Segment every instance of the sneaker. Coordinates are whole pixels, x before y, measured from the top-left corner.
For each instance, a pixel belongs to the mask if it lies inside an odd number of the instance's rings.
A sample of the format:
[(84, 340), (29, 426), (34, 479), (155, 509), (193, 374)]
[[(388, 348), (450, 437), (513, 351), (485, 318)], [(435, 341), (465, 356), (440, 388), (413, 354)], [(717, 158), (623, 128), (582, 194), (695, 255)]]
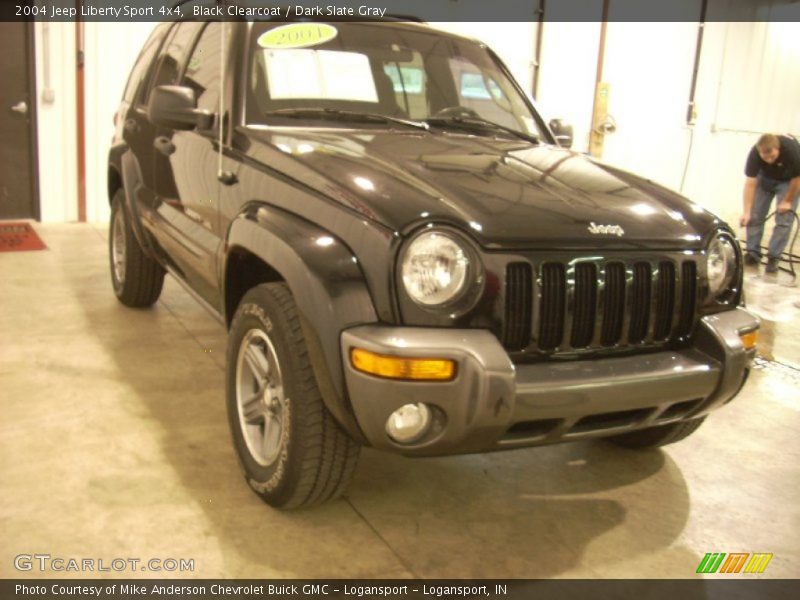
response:
[(765, 273), (773, 274), (778, 272), (778, 267), (779, 259), (777, 258), (769, 257), (767, 265), (765, 269)]
[(757, 267), (760, 263), (759, 259), (753, 255), (747, 252), (744, 257), (744, 262), (745, 266), (752, 267)]

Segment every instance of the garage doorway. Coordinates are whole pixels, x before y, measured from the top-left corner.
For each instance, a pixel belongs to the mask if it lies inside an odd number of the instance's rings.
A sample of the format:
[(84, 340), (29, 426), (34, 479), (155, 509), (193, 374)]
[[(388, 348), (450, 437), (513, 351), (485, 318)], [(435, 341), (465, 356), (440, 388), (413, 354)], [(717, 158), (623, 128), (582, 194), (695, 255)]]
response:
[(36, 102), (34, 68), (33, 23), (0, 22), (0, 124), (0, 219), (34, 218), (39, 220), (39, 209), (36, 182), (35, 106)]

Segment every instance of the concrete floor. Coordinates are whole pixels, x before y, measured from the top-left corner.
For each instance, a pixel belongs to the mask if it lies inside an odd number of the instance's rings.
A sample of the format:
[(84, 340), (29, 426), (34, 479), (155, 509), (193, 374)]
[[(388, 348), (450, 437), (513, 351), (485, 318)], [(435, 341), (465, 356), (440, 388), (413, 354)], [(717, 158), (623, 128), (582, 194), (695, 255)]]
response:
[[(282, 514), (262, 504), (243, 482), (229, 438), (223, 403), (224, 331), (171, 279), (153, 310), (135, 311), (118, 304), (111, 290), (107, 266), (105, 225), (35, 226), (50, 249), (41, 252), (0, 253), (0, 400), (5, 411), (0, 426), (0, 571), (3, 577), (43, 575), (18, 573), (11, 568), (16, 554), (43, 553), (65, 558), (194, 558), (193, 577), (314, 578), (489, 578), (610, 577), (692, 578), (705, 552), (774, 552), (774, 557), (762, 577), (800, 577), (800, 401), (797, 372), (789, 367), (756, 370), (741, 397), (714, 415), (694, 436), (662, 451), (630, 452), (599, 441), (485, 455), (413, 460), (366, 450), (346, 499), (310, 510)], [(800, 317), (787, 309), (786, 318), (777, 325), (776, 339), (799, 339)]]

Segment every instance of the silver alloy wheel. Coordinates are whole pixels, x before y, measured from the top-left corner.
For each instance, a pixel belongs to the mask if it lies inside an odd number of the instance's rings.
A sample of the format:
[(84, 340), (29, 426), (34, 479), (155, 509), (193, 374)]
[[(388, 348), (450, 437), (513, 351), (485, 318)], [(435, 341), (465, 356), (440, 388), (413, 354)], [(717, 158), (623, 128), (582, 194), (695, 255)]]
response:
[(283, 444), (286, 433), (285, 419), (287, 413), (282, 381), (282, 374), (274, 347), (266, 333), (259, 329), (250, 329), (240, 343), (236, 366), (236, 396), (239, 421), (244, 440), (253, 459), (261, 466), (269, 466), (277, 459)]
[(115, 279), (119, 284), (123, 284), (125, 280), (126, 270), (125, 260), (126, 256), (126, 237), (124, 216), (123, 211), (124, 209), (120, 206), (115, 215), (112, 226), (112, 259)]

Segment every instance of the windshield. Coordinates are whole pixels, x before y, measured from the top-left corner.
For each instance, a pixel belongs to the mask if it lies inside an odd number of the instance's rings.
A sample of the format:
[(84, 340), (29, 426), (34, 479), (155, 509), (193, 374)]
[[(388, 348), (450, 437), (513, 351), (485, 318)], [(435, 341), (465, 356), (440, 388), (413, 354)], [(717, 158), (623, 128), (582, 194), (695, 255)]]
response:
[(481, 45), (432, 31), (428, 32), (406, 26), (337, 22), (329, 23), (255, 23), (251, 38), (246, 117), (248, 124), (288, 124), (292, 112), (311, 118), (315, 108), (318, 118), (336, 121), (336, 110), (418, 121), (427, 121), (439, 125), (448, 123), (475, 126), (481, 119), (530, 136), (549, 138), (542, 129), (540, 121), (488, 51)]

